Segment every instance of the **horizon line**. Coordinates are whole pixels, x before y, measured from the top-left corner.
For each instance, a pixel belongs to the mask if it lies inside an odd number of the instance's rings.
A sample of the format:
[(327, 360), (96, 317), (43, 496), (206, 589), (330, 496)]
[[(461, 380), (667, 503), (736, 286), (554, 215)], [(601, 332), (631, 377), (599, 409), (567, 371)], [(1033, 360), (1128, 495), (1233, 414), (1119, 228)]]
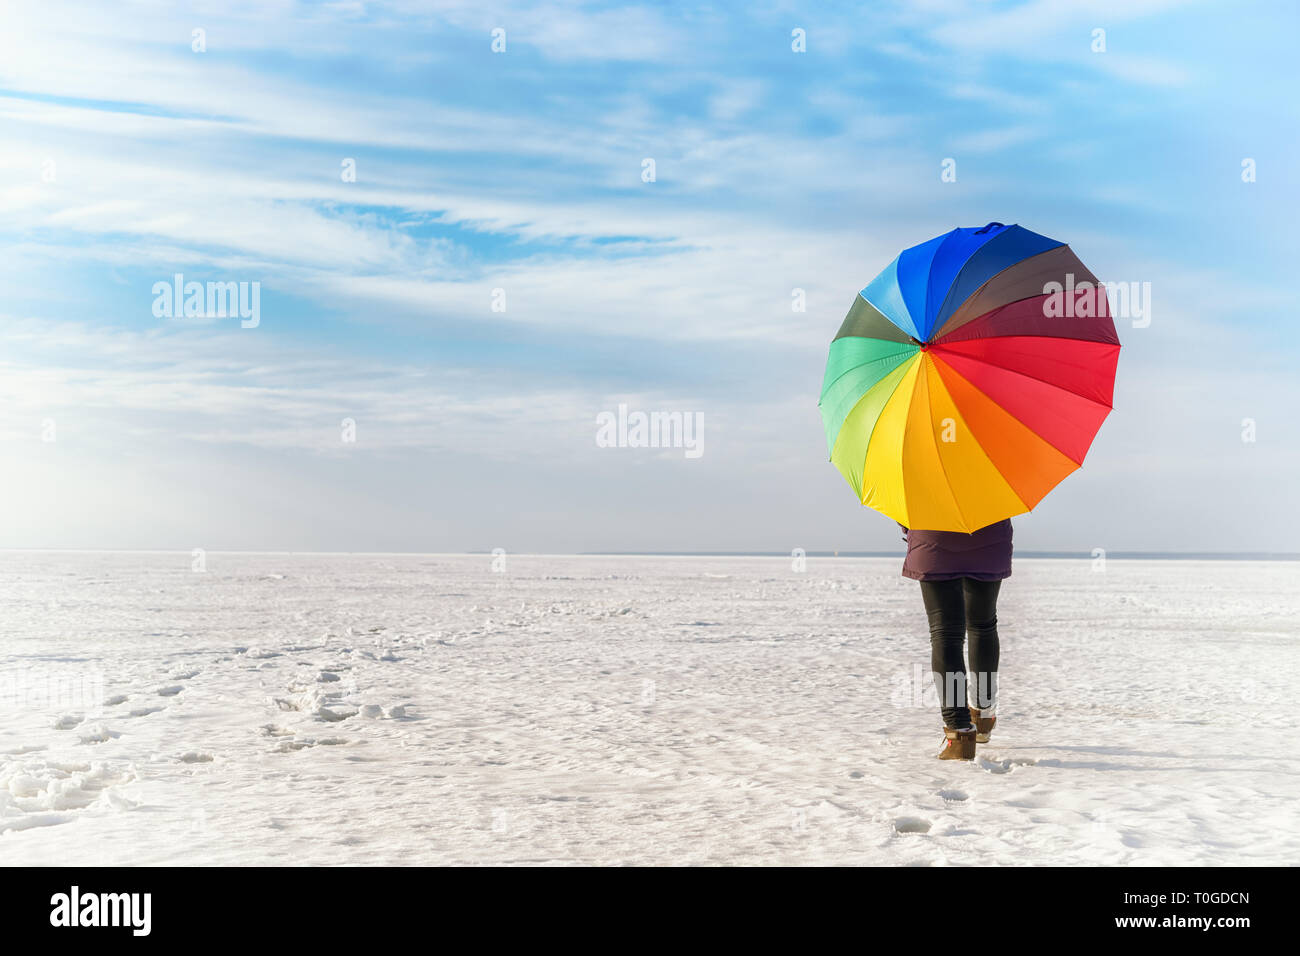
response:
[[(590, 551), (564, 552), (503, 550), (509, 556), (538, 557), (728, 557), (787, 558), (796, 557), (793, 551), (732, 551), (710, 550), (682, 551)], [(1213, 560), (1300, 561), (1300, 552), (1236, 551), (1231, 552), (1106, 550), (1103, 557), (1124, 560)], [(197, 549), (211, 554), (290, 555), (409, 556), (494, 556), (492, 550), (446, 551), (395, 551), (280, 549)], [(0, 553), (67, 554), (192, 554), (196, 548), (119, 549), (111, 548), (0, 548)], [(803, 550), (803, 558), (903, 558), (905, 552), (901, 549), (896, 551), (853, 551)], [(1095, 560), (1091, 552), (1074, 551), (1025, 550), (1013, 552), (1013, 558), (1065, 560)]]

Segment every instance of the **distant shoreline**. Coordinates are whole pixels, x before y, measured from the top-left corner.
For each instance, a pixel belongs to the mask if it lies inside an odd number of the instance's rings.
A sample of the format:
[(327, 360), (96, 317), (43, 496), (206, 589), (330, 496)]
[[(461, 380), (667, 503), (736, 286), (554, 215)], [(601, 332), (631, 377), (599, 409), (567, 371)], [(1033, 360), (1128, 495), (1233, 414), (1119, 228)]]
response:
[[(1105, 559), (1134, 560), (1232, 560), (1255, 561), (1300, 561), (1300, 553), (1272, 552), (1174, 552), (1106, 551)], [(669, 556), (698, 557), (756, 557), (791, 558), (791, 552), (729, 552), (717, 551), (671, 552), (581, 552), (578, 556), (665, 557)], [(903, 558), (903, 550), (895, 551), (805, 551), (807, 558)], [(1092, 553), (1057, 551), (1031, 551), (1015, 550), (1014, 557), (1019, 558), (1094, 560)]]
[[(779, 558), (790, 559), (796, 555), (789, 551), (754, 552), (747, 551), (620, 551), (551, 552), (505, 551), (510, 557), (687, 557)], [(1300, 553), (1276, 552), (1174, 552), (1106, 551), (1104, 557), (1109, 560), (1268, 561), (1300, 561)], [(444, 552), (401, 551), (233, 550), (207, 549), (208, 554), (228, 554), (302, 556), (330, 556), (491, 557), (493, 552), (489, 550)], [(0, 554), (189, 554), (191, 549), (72, 549), (0, 548)], [(805, 558), (903, 558), (903, 549), (895, 551), (804, 551)], [(1019, 559), (1095, 560), (1090, 552), (1016, 550), (1015, 557)]]

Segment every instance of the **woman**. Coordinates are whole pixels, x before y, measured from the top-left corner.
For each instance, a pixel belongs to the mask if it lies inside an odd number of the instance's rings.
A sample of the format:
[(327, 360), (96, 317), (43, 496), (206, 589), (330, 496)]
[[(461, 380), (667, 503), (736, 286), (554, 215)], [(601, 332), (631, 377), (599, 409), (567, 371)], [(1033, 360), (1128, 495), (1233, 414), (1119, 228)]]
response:
[[(1011, 575), (1012, 527), (1009, 518), (971, 533), (918, 530), (910, 530), (900, 524), (908, 547), (901, 574), (919, 581), (930, 628), (932, 671), (939, 696), (945, 731), (944, 747), (937, 756), (941, 759), (974, 759), (977, 742), (987, 742), (996, 722), (997, 674), (999, 659), (996, 606), (1001, 580)], [(970, 641), (970, 674), (965, 667), (963, 645), (968, 632)]]

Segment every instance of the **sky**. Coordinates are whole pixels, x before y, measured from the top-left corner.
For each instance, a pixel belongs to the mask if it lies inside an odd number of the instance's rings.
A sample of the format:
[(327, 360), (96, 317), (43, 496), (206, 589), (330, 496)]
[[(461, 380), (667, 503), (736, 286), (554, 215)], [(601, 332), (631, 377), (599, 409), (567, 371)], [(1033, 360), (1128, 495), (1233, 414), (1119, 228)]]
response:
[[(828, 345), (857, 293), (903, 249), (956, 227), (1011, 222), (1063, 241), (1102, 279), (1150, 288), (1149, 317), (1117, 321), (1122, 349), (1113, 407), (1084, 464), (1016, 525), (1017, 547), (1037, 550), (1300, 551), (1296, 293), (1300, 72), (1293, 49), (1300, 12), (1295, 3), (995, 2), (648, 4), (427, 2), (83, 3), (7, 0), (0, 20), (0, 547), (340, 551), (860, 551), (898, 548), (897, 526), (861, 505), (829, 460), (817, 405)], [(689, 414), (701, 429), (700, 453), (598, 443), (598, 419), (620, 407)], [(245, 283), (259, 294), (256, 323), (159, 307), (157, 288), (182, 281)]]

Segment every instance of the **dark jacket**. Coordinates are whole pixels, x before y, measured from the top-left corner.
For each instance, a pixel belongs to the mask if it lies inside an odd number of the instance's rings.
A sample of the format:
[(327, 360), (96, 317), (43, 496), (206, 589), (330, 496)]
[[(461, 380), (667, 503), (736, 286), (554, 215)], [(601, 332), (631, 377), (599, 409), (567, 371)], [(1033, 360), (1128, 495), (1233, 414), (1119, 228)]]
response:
[(966, 577), (984, 581), (1001, 580), (1011, 575), (1012, 527), (1009, 518), (969, 533), (923, 530), (910, 530), (900, 524), (907, 544), (907, 551), (902, 571), (903, 576), (922, 581), (947, 580)]

